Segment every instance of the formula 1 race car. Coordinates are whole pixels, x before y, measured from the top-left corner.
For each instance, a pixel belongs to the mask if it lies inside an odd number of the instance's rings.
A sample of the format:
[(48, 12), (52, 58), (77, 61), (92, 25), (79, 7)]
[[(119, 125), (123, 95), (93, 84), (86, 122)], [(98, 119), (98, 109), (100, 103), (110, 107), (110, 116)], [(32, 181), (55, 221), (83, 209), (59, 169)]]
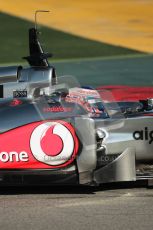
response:
[(44, 184), (97, 185), (110, 182), (133, 181), (142, 179), (153, 180), (153, 126), (152, 122), (153, 110), (153, 99), (140, 100), (136, 101), (115, 101), (110, 91), (104, 89), (99, 92), (93, 89), (79, 87), (77, 81), (69, 76), (57, 77), (55, 68), (48, 63), (48, 58), (51, 54), (45, 54), (38, 39), (37, 29), (33, 28), (29, 30), (29, 41), (30, 55), (24, 58), (28, 61), (30, 67), (15, 66), (3, 67), (0, 68), (0, 184), (40, 184)]

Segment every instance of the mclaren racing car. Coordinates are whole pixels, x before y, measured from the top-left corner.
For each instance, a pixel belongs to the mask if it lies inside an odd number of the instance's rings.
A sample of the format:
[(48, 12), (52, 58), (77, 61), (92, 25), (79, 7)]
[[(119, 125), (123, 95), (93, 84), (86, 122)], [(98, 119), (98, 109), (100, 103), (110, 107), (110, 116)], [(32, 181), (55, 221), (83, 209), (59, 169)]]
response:
[(98, 91), (88, 87), (81, 88), (76, 80), (69, 77), (57, 77), (55, 68), (48, 63), (49, 54), (44, 53), (41, 45), (38, 39), (36, 27), (29, 30), (29, 43), (30, 55), (24, 58), (29, 62), (29, 67), (17, 66), (0, 67), (0, 184), (44, 184), (97, 185), (110, 182), (133, 181), (143, 179), (152, 180), (153, 176), (153, 121), (152, 117), (153, 113), (153, 99), (149, 98), (145, 100), (129, 101), (120, 101), (116, 102), (110, 91), (105, 89)]

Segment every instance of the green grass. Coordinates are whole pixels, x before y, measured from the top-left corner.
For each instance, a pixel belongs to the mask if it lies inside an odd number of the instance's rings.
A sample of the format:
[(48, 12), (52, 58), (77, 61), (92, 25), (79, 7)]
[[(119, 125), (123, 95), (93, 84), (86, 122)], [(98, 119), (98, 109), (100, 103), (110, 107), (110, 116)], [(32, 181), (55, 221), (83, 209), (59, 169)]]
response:
[[(92, 57), (112, 56), (117, 55), (124, 55), (140, 53), (138, 51), (132, 50), (103, 43), (94, 41), (77, 36), (76, 36), (56, 30), (41, 26), (42, 35), (39, 37), (42, 42), (43, 46), (46, 51), (53, 53), (53, 59), (64, 59)], [(11, 16), (6, 14), (0, 13), (0, 63), (21, 62), (22, 60), (21, 58), (28, 55), (28, 29), (33, 26), (33, 23), (16, 17)]]

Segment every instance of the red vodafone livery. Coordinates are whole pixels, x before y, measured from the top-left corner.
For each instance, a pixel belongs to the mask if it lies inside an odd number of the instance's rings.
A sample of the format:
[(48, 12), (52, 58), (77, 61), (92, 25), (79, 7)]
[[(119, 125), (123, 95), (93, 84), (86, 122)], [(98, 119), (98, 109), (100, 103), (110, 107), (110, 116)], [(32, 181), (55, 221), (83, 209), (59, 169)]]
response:
[(0, 168), (11, 169), (30, 169), (59, 168), (64, 167), (72, 163), (77, 155), (78, 151), (79, 142), (73, 127), (68, 122), (64, 121), (39, 121), (41, 122), (36, 122), (22, 126), (4, 133), (0, 135)]

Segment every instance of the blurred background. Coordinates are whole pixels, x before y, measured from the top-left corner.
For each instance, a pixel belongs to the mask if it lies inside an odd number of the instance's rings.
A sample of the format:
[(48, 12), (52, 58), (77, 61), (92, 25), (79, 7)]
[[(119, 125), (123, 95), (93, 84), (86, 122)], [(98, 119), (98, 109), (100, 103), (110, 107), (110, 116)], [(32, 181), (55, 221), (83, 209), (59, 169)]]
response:
[(34, 26), (34, 14), (36, 10), (49, 10), (51, 13), (40, 13), (38, 16), (38, 28), (41, 32), (40, 37), (44, 50), (52, 53), (54, 57), (50, 60), (56, 67), (59, 75), (72, 75), (77, 76), (81, 84), (88, 84), (94, 86), (113, 84), (118, 85), (129, 85), (152, 86), (153, 82), (153, 55), (153, 22), (152, 18), (153, 12), (153, 0), (79, 0), (75, 1), (69, 0), (27, 0), (25, 1), (15, 0), (0, 1), (0, 64), (24, 63), (23, 57), (28, 55), (28, 28)]

